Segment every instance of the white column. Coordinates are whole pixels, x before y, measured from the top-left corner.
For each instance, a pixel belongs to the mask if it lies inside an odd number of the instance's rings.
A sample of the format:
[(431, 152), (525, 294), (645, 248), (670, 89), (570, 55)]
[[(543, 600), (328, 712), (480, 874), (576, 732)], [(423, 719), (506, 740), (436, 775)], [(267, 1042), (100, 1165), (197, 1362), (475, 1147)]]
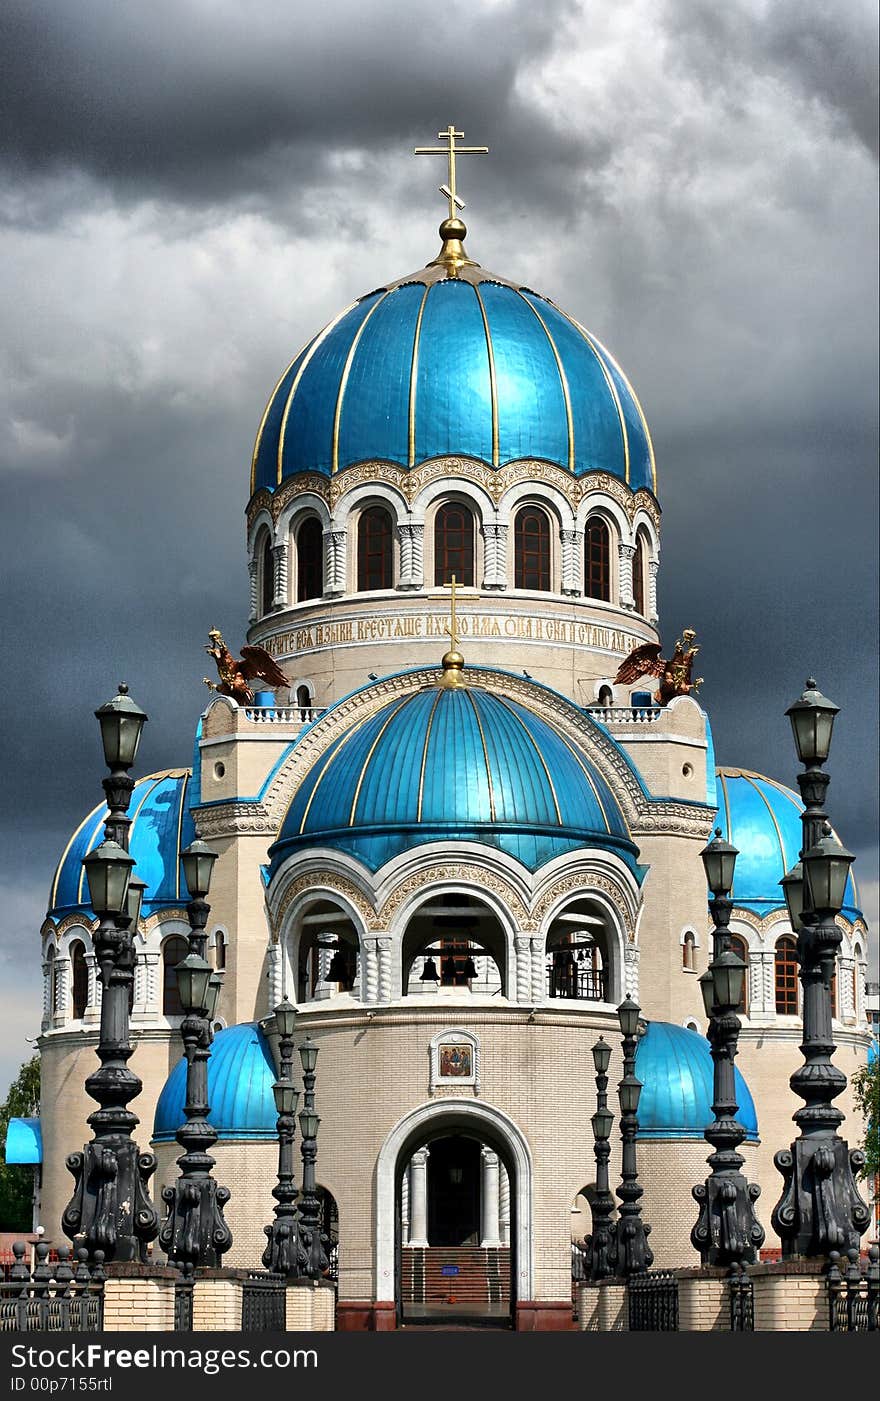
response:
[(70, 958), (55, 958), (55, 1002), (53, 1020), (57, 1026), (67, 1019), (68, 1011), (70, 984)]
[(289, 551), (289, 544), (285, 542), (272, 547), (274, 583), (273, 606), (278, 607), (286, 607), (288, 600), (288, 573)]
[(510, 1246), (510, 1182), (507, 1170), (503, 1162), (499, 1162), (499, 1233), (502, 1246)]
[(499, 1230), (499, 1159), (497, 1153), (483, 1145), (481, 1149), (482, 1178), (481, 1185), (481, 1248), (493, 1248), (502, 1245)]
[(514, 940), (516, 956), (516, 1000), (520, 1005), (531, 1005), (531, 939), (529, 935), (516, 934)]
[(636, 547), (619, 542), (618, 547), (620, 607), (633, 610), (635, 606), (635, 602), (633, 590), (633, 562)]
[(402, 590), (411, 590), (421, 588), (424, 582), (423, 563), (424, 527), (422, 523), (407, 522), (398, 526), (400, 542), (400, 574), (398, 587)]
[(332, 528), (324, 532), (325, 567), (324, 572), (324, 595), (338, 595), (346, 592), (346, 551), (347, 531), (342, 528)]
[(428, 1247), (427, 1228), (427, 1163), (430, 1149), (426, 1146), (414, 1153), (409, 1165), (409, 1194), (410, 1220), (408, 1245), (412, 1247)]
[(146, 1003), (146, 959), (142, 953), (137, 953), (135, 960), (133, 991), (132, 1016), (143, 1016), (148, 1010)]
[[(639, 950), (637, 945), (627, 942), (624, 949), (624, 995), (636, 1001), (639, 1001)], [(614, 988), (608, 987), (608, 995), (612, 1000), (616, 1000), (616, 994)]]
[(562, 549), (562, 593), (568, 595), (578, 595), (582, 592), (581, 583), (581, 571), (578, 565), (583, 556), (583, 533), (578, 531), (562, 529), (560, 533)]
[(258, 560), (252, 557), (248, 562), (249, 588), (249, 613), (248, 618), (251, 623), (257, 620), (258, 612), (258, 599), (259, 567)]
[(364, 937), (363, 950), (362, 1000), (368, 1004), (373, 1004), (379, 1001), (379, 968), (377, 942), (376, 936), (368, 935)]
[(657, 579), (659, 564), (658, 559), (650, 559), (648, 565), (648, 621), (652, 624), (657, 624), (659, 617), (657, 603)]
[(382, 936), (377, 939), (378, 979), (378, 1002), (387, 1003), (391, 1002), (393, 995), (392, 940), (390, 936)]
[(409, 1181), (409, 1166), (402, 1174), (401, 1189), (401, 1240), (404, 1245), (409, 1243), (410, 1235), (410, 1204)]
[(846, 958), (839, 958), (837, 969), (837, 992), (838, 1018), (849, 1021), (854, 1019), (856, 1011), (853, 998), (853, 978), (854, 960)]
[[(267, 954), (270, 1010), (274, 1009), (282, 1000), (283, 994), (282, 989), (283, 951), (279, 942), (273, 942), (268, 945)], [(291, 1002), (297, 1002), (296, 989), (287, 989)]]
[(54, 963), (50, 960), (42, 963), (43, 981), (42, 1030), (44, 1030), (51, 1025), (52, 1014), (54, 1009), (50, 1004), (51, 982), (50, 974)]
[(506, 524), (488, 523), (483, 525), (484, 549), (484, 568), (483, 589), (502, 590), (507, 588), (507, 540), (508, 528)]
[(540, 935), (533, 935), (531, 941), (531, 992), (532, 1002), (536, 1004), (544, 1001), (546, 997), (546, 979), (544, 937)]

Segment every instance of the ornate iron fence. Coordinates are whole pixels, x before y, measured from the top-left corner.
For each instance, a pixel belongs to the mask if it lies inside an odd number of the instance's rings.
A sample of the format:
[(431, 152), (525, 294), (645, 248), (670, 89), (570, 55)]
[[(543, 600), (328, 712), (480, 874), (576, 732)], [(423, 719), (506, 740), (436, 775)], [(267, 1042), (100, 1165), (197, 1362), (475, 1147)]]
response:
[(754, 1331), (754, 1299), (753, 1282), (742, 1266), (734, 1265), (731, 1269), (728, 1282), (730, 1318), (730, 1328), (731, 1332), (746, 1331)]
[(841, 1255), (831, 1251), (826, 1279), (829, 1307), (829, 1327), (832, 1332), (878, 1331), (878, 1304), (880, 1300), (880, 1247), (870, 1246), (866, 1271), (862, 1274), (857, 1250), (848, 1251), (845, 1269), (841, 1272)]
[(40, 1242), (36, 1248), (36, 1262), (32, 1273), (25, 1259), (28, 1247), (20, 1241), (13, 1244), (14, 1263), (10, 1269), (8, 1278), (0, 1283), (0, 1332), (24, 1331), (79, 1332), (98, 1332), (103, 1327), (104, 1253), (97, 1251), (90, 1266), (86, 1249), (77, 1250), (75, 1269), (68, 1246), (59, 1246), (55, 1262), (49, 1263), (49, 1246)]
[(174, 1331), (178, 1332), (193, 1331), (194, 1273), (190, 1270), (175, 1282), (174, 1305)]
[(571, 1241), (571, 1275), (574, 1284), (585, 1282), (588, 1277), (588, 1253), (584, 1241)]
[(678, 1281), (671, 1271), (657, 1271), (630, 1276), (627, 1282), (627, 1293), (629, 1320), (629, 1331), (666, 1331), (677, 1332), (679, 1327)]
[(325, 1276), (334, 1283), (338, 1285), (339, 1271), (339, 1243), (336, 1241), (329, 1244), (328, 1251), (328, 1268)]
[(242, 1332), (284, 1332), (286, 1324), (286, 1281), (284, 1276), (251, 1271), (244, 1283), (242, 1303)]

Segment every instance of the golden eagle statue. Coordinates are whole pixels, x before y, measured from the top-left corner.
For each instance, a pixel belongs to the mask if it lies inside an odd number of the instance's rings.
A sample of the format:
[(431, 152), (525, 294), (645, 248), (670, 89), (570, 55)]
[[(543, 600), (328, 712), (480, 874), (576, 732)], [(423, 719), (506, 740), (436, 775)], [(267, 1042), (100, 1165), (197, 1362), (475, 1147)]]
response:
[(614, 684), (631, 684), (644, 675), (652, 675), (660, 678), (661, 683), (654, 695), (655, 702), (663, 707), (675, 696), (688, 695), (703, 683), (702, 676), (692, 681), (692, 671), (696, 655), (700, 649), (691, 645), (696, 634), (693, 630), (685, 629), (675, 645), (673, 656), (667, 660), (660, 656), (661, 644), (647, 643), (634, 649), (619, 667)]
[(241, 649), (242, 655), (241, 660), (236, 660), (229, 651), (219, 630), (213, 629), (208, 633), (212, 644), (205, 647), (205, 651), (214, 658), (220, 678), (219, 684), (206, 677), (203, 682), (213, 691), (231, 698), (241, 705), (252, 705), (255, 696), (248, 683), (255, 678), (263, 679), (271, 687), (289, 687), (288, 679), (268, 652), (261, 646), (246, 646)]

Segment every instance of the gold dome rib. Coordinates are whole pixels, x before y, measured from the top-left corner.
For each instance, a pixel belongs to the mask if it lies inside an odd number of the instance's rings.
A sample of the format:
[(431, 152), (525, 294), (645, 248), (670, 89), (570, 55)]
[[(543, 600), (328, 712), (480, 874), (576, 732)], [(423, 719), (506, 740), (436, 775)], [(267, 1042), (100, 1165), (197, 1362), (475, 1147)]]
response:
[(625, 477), (626, 485), (630, 484), (630, 455), (628, 435), (622, 407), (617, 389), (598, 348), (599, 343), (594, 341), (591, 335), (584, 326), (560, 307), (555, 307), (560, 313), (575, 328), (591, 351), (599, 365), (616, 408), (622, 439), (624, 454)]
[(494, 699), (514, 718), (521, 727), (535, 751), (543, 769), (549, 785), (557, 818), (557, 825), (563, 827), (563, 822), (555, 787), (550, 771), (539, 746), (526, 725), (513, 707), (501, 695), (495, 695)]
[(371, 318), (391, 292), (386, 290), (377, 300), (369, 310), (360, 325), (353, 339), (347, 355), (339, 386), (335, 408), (332, 437), (331, 464), (331, 476), (339, 471), (338, 452), (341, 418), (344, 398), (350, 373), (355, 355), (362, 336)]
[(381, 726), (365, 758), (358, 779), (353, 797), (348, 824), (352, 828), (355, 824), (356, 811), (363, 783), (370, 763), (382, 737), (394, 718), (414, 697), (408, 695), (397, 705), (393, 709)]
[(493, 781), (485, 736), (477, 705), (470, 691), (466, 689), (464, 693), (473, 710), (480, 737), (486, 771), (490, 806), (490, 820), (495, 823), (496, 817), (496, 810)]
[[(311, 806), (333, 760), (368, 721), (372, 719), (374, 715), (367, 715), (355, 723), (342, 737), (338, 745), (332, 747), (323, 762), (321, 769), (308, 800), (303, 815), (298, 835), (303, 835)], [(298, 795), (294, 793), (279, 829), (281, 831), (290, 808)]]
[(568, 442), (568, 470), (573, 474), (575, 470), (575, 444), (573, 420), (570, 392), (567, 377), (556, 345), (552, 335), (544, 319), (533, 304), (522, 293), (521, 289), (517, 289), (517, 294), (538, 320), (543, 329), (553, 354), (561, 383), (566, 415)]
[(483, 324), (488, 356), (490, 383), (492, 430), (492, 465), (497, 468), (499, 464), (499, 436), (497, 390), (495, 362), (491, 333), (484, 304), (476, 284), (471, 284), (478, 302)]
[(427, 298), (433, 284), (427, 283), (420, 304), (415, 327), (410, 375), (408, 415), (408, 466), (413, 468), (416, 458), (415, 450), (416, 434), (416, 404), (419, 350), (422, 322)]
[(614, 366), (626, 386), (638, 413), (643, 428), (648, 449), (652, 481), (652, 489), (655, 496), (657, 495), (657, 473), (652, 438), (642, 406), (630, 380), (616, 358), (598, 338), (591, 337), (602, 352)]
[(276, 464), (276, 484), (281, 484), (283, 477), (283, 458), (287, 424), (291, 407), (304, 373), (315, 353), (331, 332), (359, 303), (359, 299), (346, 307), (332, 320), (324, 328), (313, 340), (293, 381), (284, 409), (279, 435)]
[(279, 378), (268, 400), (261, 419), (252, 454), (250, 481), (250, 491), (253, 496), (255, 489), (255, 483), (257, 459), (267, 418), (276, 396), (285, 378), (299, 358), (304, 354), (311, 342), (311, 336), (289, 363)]
[(421, 822), (422, 815), (424, 787), (428, 750), (435, 714), (443, 692), (439, 688), (430, 712), (426, 731), (420, 768), (416, 821)]

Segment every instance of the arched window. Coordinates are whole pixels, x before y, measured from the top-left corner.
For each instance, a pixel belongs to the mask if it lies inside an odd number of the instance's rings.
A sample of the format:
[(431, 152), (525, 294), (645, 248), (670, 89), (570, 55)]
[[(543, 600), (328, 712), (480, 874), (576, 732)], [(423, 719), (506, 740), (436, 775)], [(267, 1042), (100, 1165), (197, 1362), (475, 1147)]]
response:
[(793, 937), (785, 935), (778, 939), (775, 946), (774, 963), (775, 991), (775, 1006), (777, 1014), (788, 1015), (798, 1015), (798, 962), (796, 952), (796, 943)]
[(516, 514), (514, 526), (515, 556), (515, 586), (519, 588), (550, 591), (550, 524), (546, 513), (536, 507), (526, 506)]
[(357, 591), (389, 589), (393, 586), (393, 529), (391, 516), (388, 510), (380, 506), (373, 506), (363, 512), (358, 523), (357, 548)]
[(310, 515), (300, 525), (296, 533), (297, 569), (297, 602), (321, 597), (323, 590), (323, 532), (320, 520), (316, 517)]
[(303, 684), (298, 686), (296, 690), (296, 704), (302, 713), (300, 717), (304, 723), (312, 719), (312, 697), (308, 686)]
[(591, 516), (587, 522), (585, 532), (585, 550), (584, 593), (586, 597), (610, 601), (610, 555), (608, 526), (601, 517)]
[(84, 947), (81, 942), (74, 942), (71, 947), (72, 1016), (76, 1019), (83, 1019), (88, 1002), (88, 988), (89, 980)]
[(271, 537), (269, 533), (265, 532), (262, 538), (262, 543), (259, 555), (261, 615), (267, 614), (273, 608), (275, 593), (274, 562)]
[(226, 966), (226, 941), (222, 930), (215, 930), (214, 938), (215, 954), (215, 970), (225, 970)]
[(647, 552), (645, 546), (644, 536), (641, 532), (637, 535), (635, 553), (633, 560), (633, 594), (635, 611), (641, 615), (645, 616), (645, 583), (646, 561)]
[(684, 935), (682, 945), (682, 965), (685, 970), (693, 971), (695, 967), (695, 936), (691, 931), (687, 931)]
[(165, 1016), (183, 1016), (183, 1009), (180, 999), (177, 979), (175, 971), (176, 965), (181, 962), (188, 952), (188, 941), (180, 935), (173, 935), (166, 939), (162, 946), (163, 974), (163, 990), (162, 1011)]
[(457, 583), (467, 586), (474, 586), (474, 516), (467, 507), (450, 501), (440, 508), (435, 519), (435, 583), (439, 585), (449, 584), (454, 574)]
[(746, 972), (744, 980), (742, 1000), (735, 1010), (744, 1015), (748, 1015), (748, 987), (749, 979), (748, 968), (749, 960), (748, 947), (744, 940), (739, 935), (730, 935), (730, 950), (738, 955), (746, 965)]
[(598, 705), (605, 707), (611, 707), (613, 704), (613, 693), (612, 689), (608, 684), (600, 686), (598, 696)]

